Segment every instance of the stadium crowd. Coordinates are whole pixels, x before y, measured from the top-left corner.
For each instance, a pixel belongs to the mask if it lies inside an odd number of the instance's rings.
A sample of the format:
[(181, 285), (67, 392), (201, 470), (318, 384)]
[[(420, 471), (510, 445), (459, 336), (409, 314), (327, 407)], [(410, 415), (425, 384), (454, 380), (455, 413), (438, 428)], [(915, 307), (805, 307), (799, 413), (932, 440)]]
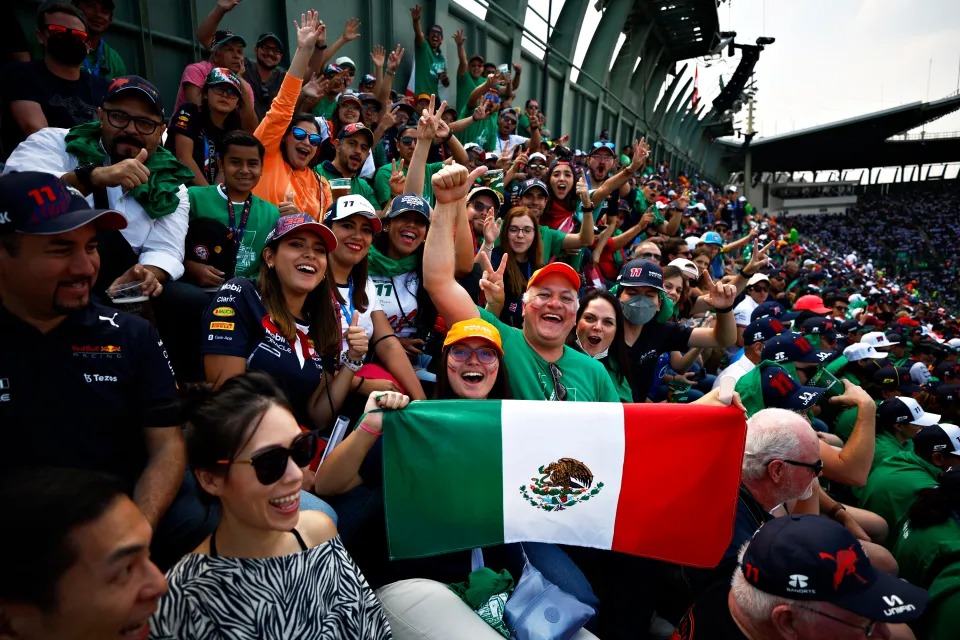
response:
[[(412, 10), (415, 91), (408, 97), (394, 89), (404, 47), (372, 50), (368, 75), (336, 51), (361, 34), (354, 18), (334, 40), (315, 10), (295, 21), (296, 49), (283, 69), (284, 42), (273, 33), (259, 34), (251, 51), (245, 37), (221, 27), (239, 0), (219, 0), (197, 30), (210, 56), (185, 68), (172, 113), (152, 82), (128, 72), (108, 42), (113, 0), (45, 4), (36, 14), (43, 59), (9, 62), (2, 82), (4, 167), (0, 183), (0, 398), (2, 502), (15, 519), (0, 530), (0, 636), (14, 638), (571, 638), (955, 638), (960, 614), (960, 363), (960, 325), (956, 319), (957, 194), (913, 194), (865, 202), (847, 217), (780, 220), (753, 207), (734, 185), (717, 185), (653, 159), (642, 138), (617, 151), (606, 131), (594, 142), (551, 135), (536, 96), (516, 96), (521, 66), (494, 65), (469, 51), (463, 32), (453, 33), (458, 65), (447, 66), (443, 28), (422, 24), (420, 6)], [(392, 560), (385, 540), (383, 418), (417, 400), (498, 400), (725, 405), (728, 382), (747, 421), (734, 531), (712, 532), (730, 543), (716, 568), (695, 568), (593, 548), (535, 542), (497, 545), (424, 558)], [(897, 251), (939, 262), (941, 279), (896, 263)], [(688, 451), (650, 451), (683, 469)], [(456, 89), (451, 104), (436, 98), (442, 87)], [(15, 59), (28, 47), (6, 43)]]

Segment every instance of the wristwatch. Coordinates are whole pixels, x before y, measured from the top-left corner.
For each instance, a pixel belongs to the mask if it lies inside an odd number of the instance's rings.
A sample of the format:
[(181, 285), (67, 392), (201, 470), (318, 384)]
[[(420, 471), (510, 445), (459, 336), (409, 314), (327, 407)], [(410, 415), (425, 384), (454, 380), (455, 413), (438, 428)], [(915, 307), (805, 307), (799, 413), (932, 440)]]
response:
[(77, 166), (74, 170), (74, 173), (79, 184), (83, 186), (88, 191), (92, 191), (94, 187), (92, 180), (92, 171), (101, 166), (94, 163), (88, 163)]

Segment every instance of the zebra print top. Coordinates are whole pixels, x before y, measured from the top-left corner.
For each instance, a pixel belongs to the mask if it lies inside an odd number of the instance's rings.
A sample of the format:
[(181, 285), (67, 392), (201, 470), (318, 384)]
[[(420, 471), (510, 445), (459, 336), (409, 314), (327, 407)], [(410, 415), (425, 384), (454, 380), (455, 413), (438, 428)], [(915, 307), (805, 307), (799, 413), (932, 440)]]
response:
[(190, 554), (168, 571), (169, 590), (160, 600), (157, 611), (150, 620), (150, 639), (285, 639), (289, 638), (343, 640), (390, 640), (392, 633), (379, 601), (338, 537), (306, 551), (278, 557), (251, 559), (213, 557), (203, 554)]

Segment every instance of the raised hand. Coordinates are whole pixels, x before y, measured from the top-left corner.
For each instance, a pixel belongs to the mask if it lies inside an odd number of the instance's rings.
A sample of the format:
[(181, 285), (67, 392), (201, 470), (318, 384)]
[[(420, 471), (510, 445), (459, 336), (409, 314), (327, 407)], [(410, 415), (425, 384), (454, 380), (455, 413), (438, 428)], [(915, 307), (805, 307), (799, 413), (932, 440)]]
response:
[(518, 78), (522, 71), (522, 64), (518, 62), (516, 62), (512, 64), (515, 74), (516, 78), (517, 76)]
[(347, 20), (342, 36), (341, 36), (345, 42), (349, 42), (361, 36), (359, 29), (361, 22), (357, 17), (353, 17)]
[(388, 130), (396, 124), (396, 119), (400, 108), (398, 106), (382, 114), (379, 125), (384, 131)]
[(313, 73), (309, 81), (304, 83), (301, 89), (301, 92), (308, 97), (315, 99), (321, 98), (326, 92), (330, 82), (322, 76), (315, 73)]
[(432, 183), (437, 204), (445, 204), (455, 202), (464, 199), (478, 177), (482, 176), (487, 170), (486, 166), (481, 166), (468, 173), (466, 167), (458, 164), (454, 164), (442, 169), (433, 175)]
[(305, 49), (313, 49), (317, 42), (319, 35), (319, 29), (320, 23), (317, 11), (312, 10), (308, 10), (305, 14), (301, 14), (301, 20), (299, 24), (294, 20), (294, 28), (297, 34), (297, 42), (298, 48)]
[(344, 337), (347, 341), (348, 346), (347, 357), (352, 360), (361, 360), (366, 354), (368, 350), (369, 339), (364, 328), (358, 326), (359, 318), (359, 311), (354, 311), (350, 324), (344, 333)]
[(411, 16), (414, 21), (419, 22), (421, 18), (422, 8), (419, 4), (414, 6), (410, 10)]
[(217, 0), (216, 4), (217, 8), (221, 9), (225, 13), (232, 11), (234, 8), (240, 4), (241, 0)]
[(483, 97), (478, 103), (477, 107), (475, 108), (472, 116), (475, 121), (479, 121), (487, 119), (492, 114), (493, 102)]
[(589, 190), (583, 175), (581, 175), (576, 184), (576, 192), (582, 203), (589, 208), (590, 205), (590, 195)]
[(404, 167), (404, 160), (400, 158), (399, 163), (395, 160), (391, 162), (391, 176), (389, 182), (392, 196), (396, 196), (405, 193), (406, 176), (403, 171)]
[(453, 34), (453, 38), (457, 46), (461, 47), (465, 44), (466, 40), (463, 29), (459, 29)]
[(486, 244), (490, 245), (494, 245), (501, 232), (503, 221), (504, 220), (496, 218), (492, 209), (486, 214), (483, 224), (483, 236)]
[(378, 44), (374, 46), (373, 50), (370, 54), (372, 64), (377, 68), (382, 68), (384, 65), (386, 57), (386, 51), (383, 46)]
[(760, 248), (756, 238), (753, 243), (753, 248), (750, 261), (744, 268), (743, 271), (747, 271), (752, 275), (757, 273), (769, 266), (770, 262), (768, 253), (776, 241), (772, 240), (766, 245)]
[(710, 306), (715, 309), (725, 309), (733, 305), (737, 295), (737, 291), (735, 285), (725, 284), (719, 282), (713, 283), (711, 279), (706, 295), (700, 297)]
[(135, 158), (128, 158), (118, 163), (103, 167), (96, 168), (90, 175), (93, 187), (112, 187), (119, 186), (126, 192), (144, 184), (148, 181), (151, 172), (145, 165), (149, 154), (146, 149), (141, 149)]
[(285, 197), (285, 201), (278, 203), (279, 214), (282, 216), (295, 214), (300, 212), (294, 201), (296, 195), (292, 192), (288, 192)]
[(639, 140), (635, 141), (633, 145), (633, 155), (628, 170), (632, 173), (644, 167), (650, 150), (645, 141), (645, 136)]
[(388, 73), (395, 74), (406, 50), (398, 44), (395, 49), (388, 56), (386, 69)]
[(485, 252), (481, 252), (480, 257), (481, 265), (484, 270), (483, 275), (480, 281), (480, 286), (484, 294), (487, 301), (496, 305), (502, 307), (505, 301), (504, 284), (504, 274), (509, 258), (506, 253), (502, 254), (498, 266), (494, 269), (489, 258)]

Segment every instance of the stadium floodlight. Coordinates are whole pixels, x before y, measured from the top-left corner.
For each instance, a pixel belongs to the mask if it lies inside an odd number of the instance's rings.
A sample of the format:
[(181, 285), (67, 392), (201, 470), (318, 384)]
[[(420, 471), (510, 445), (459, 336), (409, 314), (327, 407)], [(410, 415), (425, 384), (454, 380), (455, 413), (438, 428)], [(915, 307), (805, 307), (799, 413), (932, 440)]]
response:
[(775, 38), (771, 37), (757, 37), (756, 44), (760, 46), (769, 45), (775, 43)]

